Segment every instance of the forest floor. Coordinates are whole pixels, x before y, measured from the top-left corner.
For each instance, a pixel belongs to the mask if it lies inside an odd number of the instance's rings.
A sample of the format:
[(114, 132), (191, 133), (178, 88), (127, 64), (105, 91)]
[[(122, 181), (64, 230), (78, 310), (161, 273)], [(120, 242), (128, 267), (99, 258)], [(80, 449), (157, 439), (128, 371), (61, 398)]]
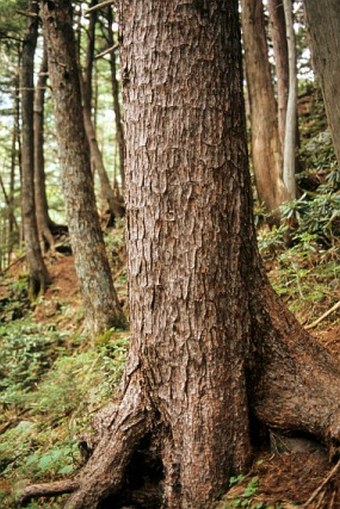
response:
[[(18, 374), (3, 387), (5, 396), (0, 401), (3, 408), (3, 415), (0, 419), (0, 465), (3, 477), (0, 483), (0, 508), (14, 508), (13, 490), (18, 491), (32, 479), (41, 481), (64, 477), (73, 473), (81, 466), (82, 460), (78, 450), (79, 434), (90, 429), (90, 422), (85, 414), (93, 416), (98, 408), (109, 401), (116, 394), (110, 385), (117, 387), (124, 363), (127, 347), (127, 332), (113, 331), (111, 335), (97, 338), (95, 344), (84, 346), (83, 321), (78, 285), (72, 256), (57, 254), (48, 258), (52, 283), (44, 297), (35, 304), (33, 310), (28, 310), (24, 291), (19, 314), (16, 299), (22, 289), (19, 282), (24, 268), (23, 262), (15, 264), (0, 281), (0, 303), (6, 303), (0, 311), (0, 324), (10, 340), (14, 337), (11, 328), (16, 322), (24, 324), (22, 329), (26, 352), (22, 360), (22, 344), (14, 344), (13, 349), (18, 348), (18, 359), (12, 371), (19, 368)], [(306, 437), (287, 438), (272, 433), (269, 438), (270, 445), (256, 452), (252, 469), (246, 476), (240, 476), (231, 479), (231, 488), (219, 504), (218, 509), (231, 509), (236, 507), (286, 509), (300, 506), (312, 509), (340, 509), (340, 466), (328, 457), (326, 449), (320, 444)], [(340, 325), (334, 314), (322, 320), (312, 331), (316, 339), (335, 356), (340, 359)], [(32, 338), (45, 338), (46, 355), (53, 351), (54, 359), (44, 368), (45, 356), (36, 348), (31, 348)], [(42, 507), (56, 509), (63, 506), (60, 499), (34, 501), (28, 506), (32, 509)], [(121, 279), (117, 282), (124, 301), (125, 279), (124, 269), (119, 271)], [(23, 375), (32, 377), (32, 382), (21, 387)], [(109, 349), (112, 338), (119, 338), (116, 350)], [(90, 394), (96, 384), (105, 389)], [(300, 316), (306, 317), (303, 306), (300, 310)], [(31, 394), (27, 401), (21, 392)], [(0, 371), (7, 371), (4, 363)], [(116, 368), (108, 367), (110, 361)], [(59, 353), (55, 351), (57, 345)]]

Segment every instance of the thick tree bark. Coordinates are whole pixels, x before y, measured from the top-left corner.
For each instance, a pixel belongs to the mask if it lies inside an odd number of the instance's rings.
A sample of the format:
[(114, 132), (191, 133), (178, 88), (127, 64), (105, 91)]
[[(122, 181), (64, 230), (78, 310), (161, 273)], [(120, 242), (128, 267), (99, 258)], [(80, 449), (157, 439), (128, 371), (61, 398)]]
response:
[[(116, 141), (118, 146), (119, 162), (119, 167), (122, 187), (124, 190), (125, 184), (125, 143), (123, 122), (119, 97), (120, 95), (120, 91), (119, 82), (117, 78), (117, 65), (115, 51), (110, 51), (110, 63), (112, 84), (113, 104), (115, 117)], [(113, 21), (112, 7), (110, 4), (107, 11), (108, 31), (108, 41), (109, 47), (114, 47), (114, 40), (112, 27)]]
[(305, 10), (312, 48), (313, 60), (317, 73), (320, 79), (326, 110), (329, 125), (332, 136), (337, 159), (340, 165), (340, 90), (339, 86), (340, 80), (340, 4), (338, 0), (324, 0), (322, 3), (317, 0), (304, 0)]
[(71, 2), (63, 0), (53, 1), (42, 1), (42, 15), (44, 34), (47, 45), (49, 72), (52, 86), (57, 126), (57, 135), (59, 147), (59, 153), (63, 171), (62, 177), (69, 231), (76, 269), (80, 284), (88, 327), (95, 332), (123, 323), (124, 319), (113, 284), (95, 202), (89, 152), (84, 126), (75, 42), (71, 22)]
[(262, 1), (256, 0), (242, 0), (242, 22), (245, 53), (247, 85), (249, 97), (251, 120), (251, 151), (253, 167), (256, 181), (256, 186), (259, 199), (269, 211), (275, 211), (288, 196), (283, 181), (283, 160), (278, 128), (277, 109), (274, 93), (269, 63)]
[(46, 49), (44, 51), (35, 91), (34, 106), (34, 170), (35, 192), (36, 213), (39, 236), (41, 240), (42, 248), (53, 248), (54, 244), (54, 238), (50, 227), (52, 223), (48, 213), (48, 205), (46, 192), (45, 179), (44, 144), (44, 111), (45, 91), (47, 83), (48, 71)]
[(288, 53), (285, 18), (282, 0), (268, 0), (268, 8), (270, 19), (270, 33), (272, 41), (275, 60), (275, 64), (277, 80), (277, 92), (278, 114), (278, 122), (279, 136), (283, 153), (285, 133), (286, 112), (287, 108), (289, 81)]
[(101, 438), (89, 461), (76, 479), (79, 486), (66, 504), (69, 509), (123, 508), (149, 495), (147, 504), (139, 506), (166, 509), (209, 509), (228, 486), (229, 476), (245, 467), (251, 455), (250, 418), (280, 429), (301, 429), (327, 439), (340, 439), (339, 401), (340, 395), (339, 370), (321, 348), (317, 347), (275, 295), (266, 278), (257, 249), (252, 217), (251, 185), (248, 170), (242, 88), (240, 39), (237, 2), (233, 0), (159, 2), (155, 0), (126, 0), (121, 4), (123, 37), (122, 62), (126, 78), (124, 95), (127, 142), (127, 216), (132, 338), (120, 404), (109, 412), (103, 425)]
[[(41, 252), (39, 240), (35, 209), (34, 186), (34, 140), (33, 117), (34, 86), (33, 82), (34, 62), (34, 55), (37, 41), (38, 19), (36, 16), (28, 19), (28, 28), (23, 45), (21, 65), (21, 96), (22, 118), (21, 134), (22, 138), (22, 204), (23, 222), (26, 256), (30, 278), (30, 293), (32, 298), (35, 298), (40, 292), (44, 292), (48, 284), (49, 279), (47, 270)], [(28, 0), (28, 11), (37, 14), (38, 10), (38, 4), (32, 0)]]
[(287, 106), (285, 131), (284, 152), (283, 179), (290, 199), (296, 199), (296, 179), (295, 175), (296, 149), (297, 110), (297, 80), (296, 57), (296, 48), (292, 6), (291, 0), (283, 0), (283, 5), (285, 16), (287, 40), (289, 69), (289, 86)]

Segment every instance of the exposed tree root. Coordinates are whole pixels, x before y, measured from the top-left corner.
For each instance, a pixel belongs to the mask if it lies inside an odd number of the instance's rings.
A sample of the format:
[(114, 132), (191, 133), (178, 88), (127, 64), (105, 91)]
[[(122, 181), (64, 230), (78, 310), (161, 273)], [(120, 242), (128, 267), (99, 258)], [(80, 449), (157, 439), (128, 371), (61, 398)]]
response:
[(85, 466), (79, 477), (80, 486), (74, 495), (70, 497), (66, 507), (71, 509), (94, 509), (105, 497), (117, 494), (122, 487), (125, 472), (132, 456), (142, 439), (150, 430), (152, 426), (152, 410), (144, 398), (140, 385), (137, 380), (128, 384), (128, 385), (113, 421), (108, 427), (107, 434), (104, 434), (89, 461)]
[(35, 484), (28, 486), (20, 496), (18, 500), (18, 505), (24, 505), (28, 503), (31, 499), (41, 497), (51, 497), (68, 493), (71, 493), (78, 489), (80, 485), (78, 481), (72, 480), (66, 480), (48, 483)]

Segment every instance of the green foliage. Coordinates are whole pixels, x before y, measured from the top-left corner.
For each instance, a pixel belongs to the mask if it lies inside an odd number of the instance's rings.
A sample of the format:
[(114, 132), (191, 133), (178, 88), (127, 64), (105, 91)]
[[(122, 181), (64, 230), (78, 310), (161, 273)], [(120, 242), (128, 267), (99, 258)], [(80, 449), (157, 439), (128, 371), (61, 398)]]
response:
[(0, 325), (0, 337), (2, 338), (0, 344), (0, 373), (1, 377), (0, 386), (1, 390), (0, 401), (2, 408), (9, 408), (13, 405), (20, 407), (26, 398), (26, 394), (35, 387), (35, 385), (52, 365), (53, 361), (60, 353), (64, 351), (64, 343), (65, 339), (63, 335), (51, 329), (47, 329), (40, 325), (32, 325), (29, 319), (15, 321), (5, 325)]
[[(258, 241), (261, 254), (269, 270), (269, 276), (277, 293), (285, 298), (291, 310), (297, 314), (300, 320), (307, 323), (318, 317), (326, 310), (333, 305), (340, 274), (339, 251), (337, 239), (338, 233), (337, 219), (333, 219), (338, 213), (332, 207), (325, 207), (325, 216), (317, 212), (317, 205), (319, 197), (314, 202), (286, 205), (287, 216), (293, 211), (298, 222), (295, 231), (291, 231), (287, 224), (269, 229), (263, 229), (258, 232)], [(301, 212), (306, 205), (307, 213)]]
[[(254, 502), (253, 499), (258, 494), (259, 486), (259, 479), (256, 475), (249, 480), (246, 486), (241, 489), (237, 494), (233, 495), (232, 499), (227, 501), (225, 505), (224, 504), (224, 509), (234, 509), (238, 508), (257, 509), (265, 509), (266, 505), (261, 502)], [(230, 478), (230, 488), (244, 482), (243, 481), (247, 478), (243, 475), (238, 475), (240, 476)]]
[(28, 275), (22, 275), (14, 282), (9, 282), (6, 297), (0, 299), (0, 324), (3, 322), (9, 322), (16, 319), (21, 318), (27, 313), (30, 307), (30, 302), (28, 294)]
[[(31, 316), (23, 320), (17, 320), (6, 325), (0, 325), (1, 393), (0, 404), (2, 410), (0, 420), (2, 432), (0, 440), (0, 472), (3, 479), (9, 479), (12, 484), (18, 479), (45, 480), (58, 478), (69, 475), (80, 467), (81, 461), (78, 445), (78, 436), (90, 427), (91, 418), (98, 409), (111, 399), (121, 377), (126, 357), (128, 345), (127, 335), (111, 330), (99, 336), (92, 345), (81, 336), (72, 338), (67, 333), (55, 330), (53, 325), (32, 324)], [(3, 492), (0, 496), (0, 506), (12, 508), (14, 503), (8, 492)], [(40, 507), (39, 503), (31, 503), (30, 508)], [(57, 508), (61, 505), (49, 504), (43, 506)]]

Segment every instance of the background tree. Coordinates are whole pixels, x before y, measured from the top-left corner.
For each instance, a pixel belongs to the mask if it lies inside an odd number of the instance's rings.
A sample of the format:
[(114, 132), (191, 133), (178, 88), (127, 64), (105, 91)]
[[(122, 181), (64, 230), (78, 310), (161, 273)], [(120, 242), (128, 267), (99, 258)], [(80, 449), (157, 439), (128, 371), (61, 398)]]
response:
[(49, 278), (40, 247), (36, 217), (34, 189), (34, 136), (33, 117), (34, 85), (33, 81), (34, 63), (34, 55), (37, 41), (38, 23), (38, 4), (33, 0), (28, 0), (28, 29), (23, 44), (21, 60), (21, 78), (20, 82), (21, 94), (22, 118), (21, 134), (22, 136), (22, 209), (26, 256), (30, 278), (30, 293), (33, 298), (45, 290), (48, 284)]
[[(201, 3), (177, 0), (175, 4), (149, 0), (143, 2), (127, 0), (121, 4), (123, 38), (122, 59), (125, 78), (125, 107), (127, 154), (127, 179), (128, 241), (132, 337), (121, 402), (108, 417), (108, 426), (102, 430), (101, 440), (83, 470), (74, 481), (65, 483), (68, 491), (75, 491), (67, 506), (73, 509), (142, 504), (173, 509), (206, 508), (226, 489), (230, 475), (243, 469), (251, 456), (249, 417), (275, 429), (300, 430), (326, 439), (339, 439), (339, 370), (327, 353), (318, 346), (284, 307), (269, 285), (257, 250), (252, 217), (252, 203), (248, 170), (242, 90), (241, 54), (237, 2), (217, 0)], [(43, 23), (65, 17), (65, 1), (43, 1)], [(147, 475), (140, 479), (140, 464)], [(132, 480), (138, 471), (138, 487)]]
[(270, 34), (272, 42), (275, 61), (275, 67), (277, 82), (278, 125), (279, 135), (283, 154), (285, 134), (285, 129), (287, 105), (288, 98), (289, 76), (288, 51), (287, 45), (285, 17), (282, 0), (268, 0), (267, 4), (269, 13), (270, 23)]
[(276, 211), (279, 206), (288, 196), (283, 181), (283, 166), (282, 149), (280, 141), (278, 128), (277, 107), (274, 92), (269, 61), (262, 1), (254, 0), (242, 0), (242, 16), (243, 38), (245, 53), (247, 84), (247, 89), (249, 96), (251, 123), (251, 153), (257, 191), (259, 200), (264, 203), (268, 211)]
[(112, 27), (113, 23), (113, 12), (112, 7), (110, 4), (107, 8), (107, 26), (108, 44), (112, 49), (110, 52), (110, 64), (112, 84), (113, 104), (115, 116), (116, 138), (119, 156), (119, 164), (122, 186), (123, 190), (125, 186), (125, 146), (124, 131), (120, 101), (120, 88), (119, 81), (117, 77), (117, 60), (114, 48), (115, 48), (114, 36)]
[(38, 230), (43, 249), (47, 249), (54, 246), (54, 238), (53, 233), (57, 231), (57, 227), (51, 219), (49, 215), (46, 191), (45, 163), (44, 156), (44, 121), (45, 91), (47, 84), (48, 73), (47, 58), (47, 54), (44, 48), (43, 55), (35, 90), (34, 105), (34, 183), (35, 195), (36, 213)]
[(314, 63), (318, 75), (320, 79), (322, 91), (325, 103), (327, 116), (332, 136), (337, 159), (340, 165), (340, 102), (339, 98), (340, 68), (340, 63), (339, 59), (340, 51), (340, 3), (336, 0), (326, 0), (322, 3), (315, 0), (304, 0), (304, 4), (309, 31)]
[[(113, 219), (123, 217), (124, 213), (124, 209), (121, 197), (115, 194), (110, 182), (105, 166), (103, 156), (98, 143), (94, 121), (92, 119), (92, 79), (94, 58), (95, 42), (95, 31), (97, 15), (97, 11), (89, 8), (89, 24), (87, 32), (87, 40), (84, 71), (80, 78), (83, 104), (83, 112), (85, 129), (90, 149), (91, 159), (93, 170), (98, 172), (102, 199), (104, 204), (108, 207), (110, 214)], [(92, 0), (91, 7), (97, 6), (97, 0)]]
[(287, 105), (285, 131), (284, 152), (283, 175), (284, 183), (290, 199), (296, 199), (296, 189), (295, 164), (296, 156), (297, 102), (297, 80), (296, 57), (295, 36), (294, 29), (292, 4), (291, 0), (283, 0), (283, 5), (285, 17), (288, 50), (289, 84)]
[(42, 15), (44, 34), (47, 46), (49, 71), (54, 100), (60, 160), (63, 168), (63, 185), (71, 243), (78, 277), (80, 283), (88, 326), (94, 332), (124, 323), (124, 319), (112, 281), (96, 206), (90, 164), (90, 159), (83, 119), (80, 85), (75, 43), (71, 19), (71, 1), (61, 1), (57, 2), (42, 2)]

